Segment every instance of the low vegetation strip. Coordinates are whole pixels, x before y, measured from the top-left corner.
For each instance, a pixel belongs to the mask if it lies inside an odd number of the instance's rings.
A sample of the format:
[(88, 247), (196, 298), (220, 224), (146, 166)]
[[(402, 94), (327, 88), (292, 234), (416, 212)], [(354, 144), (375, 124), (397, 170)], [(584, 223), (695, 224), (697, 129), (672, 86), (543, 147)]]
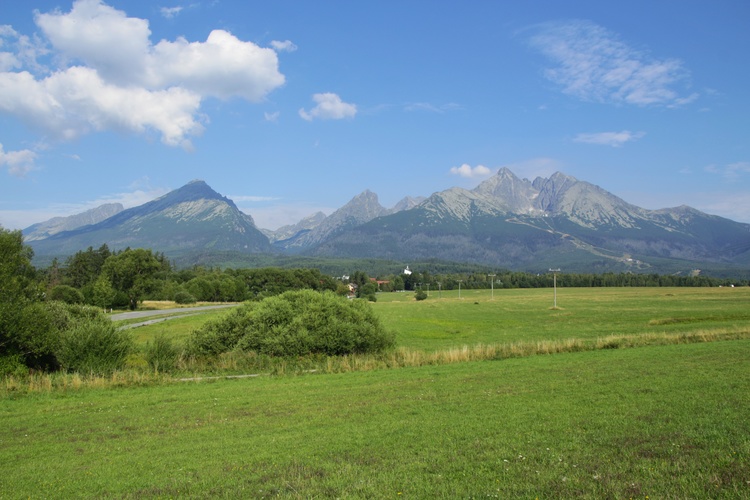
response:
[(602, 349), (555, 356), (528, 356), (492, 362), (474, 362), (341, 374), (218, 380), (197, 383), (39, 394), (1, 400), (0, 460), (7, 465), (0, 479), (0, 497), (17, 498), (45, 496), (91, 498), (243, 497), (262, 498), (471, 498), (746, 498), (750, 490), (750, 373), (746, 368), (750, 353), (750, 339), (663, 345), (639, 349)]
[[(750, 327), (708, 330), (686, 333), (650, 333), (626, 335), (613, 335), (591, 339), (570, 339), (489, 344), (466, 345), (439, 351), (424, 351), (407, 348), (400, 348), (382, 353), (339, 356), (317, 356), (301, 358), (282, 358), (260, 357), (252, 353), (231, 352), (219, 357), (209, 364), (201, 363), (193, 358), (181, 358), (176, 374), (137, 370), (122, 370), (106, 376), (57, 373), (49, 374), (38, 374), (23, 378), (4, 377), (0, 393), (6, 395), (55, 391), (78, 390), (88, 387), (95, 388), (148, 385), (173, 381), (194, 382), (222, 379), (254, 377), (261, 376), (303, 375), (313, 373), (341, 373), (441, 365), (478, 361), (490, 361), (533, 356), (613, 349), (618, 349), (750, 339)], [(194, 373), (189, 376), (180, 376), (179, 373)], [(253, 373), (236, 373), (250, 370)], [(209, 375), (218, 372), (223, 375)]]

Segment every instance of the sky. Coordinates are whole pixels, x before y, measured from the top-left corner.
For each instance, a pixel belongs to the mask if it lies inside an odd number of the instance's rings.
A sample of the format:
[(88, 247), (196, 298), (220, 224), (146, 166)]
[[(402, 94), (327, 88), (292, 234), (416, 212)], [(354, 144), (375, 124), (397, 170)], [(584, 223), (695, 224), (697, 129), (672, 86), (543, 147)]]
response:
[(251, 216), (260, 228), (274, 229), (319, 211), (329, 214), (366, 189), (376, 192), (382, 205), (390, 207), (406, 196), (424, 196), (456, 186), (471, 189), (505, 166), (522, 178), (548, 177), (558, 171), (599, 186), (633, 204), (650, 209), (684, 205), (742, 222), (750, 222), (750, 5), (746, 0), (516, 1), (352, 0), (75, 0), (0, 0), (0, 227), (17, 230), (53, 217), (72, 215), (105, 203), (119, 202), (128, 207), (139, 205), (200, 178)]

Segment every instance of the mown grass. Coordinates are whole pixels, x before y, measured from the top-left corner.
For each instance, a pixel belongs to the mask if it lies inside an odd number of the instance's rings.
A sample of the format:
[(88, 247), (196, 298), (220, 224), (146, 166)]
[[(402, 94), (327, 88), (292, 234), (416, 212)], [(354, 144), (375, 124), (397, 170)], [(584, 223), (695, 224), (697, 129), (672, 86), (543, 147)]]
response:
[(750, 370), (750, 340), (588, 351), (569, 354), (341, 374), (273, 377), (164, 384), (156, 386), (39, 393), (0, 401), (0, 459), (7, 465), (0, 479), (0, 496), (5, 498), (38, 497), (119, 497), (123, 498), (216, 497), (466, 498), (471, 497), (538, 498), (742, 498), (750, 494)]
[[(423, 302), (413, 302), (413, 294), (379, 294), (375, 309), (386, 324), (398, 332), (400, 348), (382, 355), (285, 359), (230, 353), (212, 361), (182, 359), (174, 373), (149, 372), (133, 360), (131, 369), (104, 378), (79, 374), (35, 375), (23, 380), (5, 379), (0, 390), (0, 462), (9, 464), (0, 478), (0, 497), (260, 497), (425, 498), (434, 497), (735, 498), (750, 497), (750, 309), (750, 289), (558, 289), (558, 310), (552, 310), (551, 290), (496, 290), (492, 301), (488, 291), (443, 292)], [(212, 312), (133, 329), (142, 345), (160, 334), (181, 342), (196, 325), (225, 312)], [(261, 376), (235, 379), (206, 377), (253, 373)]]
[(633, 288), (557, 289), (558, 310), (553, 309), (552, 289), (495, 290), (491, 301), (489, 290), (462, 290), (460, 301), (456, 291), (442, 292), (442, 299), (432, 290), (429, 299), (414, 303), (413, 293), (379, 294), (375, 307), (386, 325), (396, 331), (398, 345), (423, 350), (439, 350), (480, 343), (487, 344), (537, 340), (586, 339), (615, 335), (691, 332), (731, 326), (750, 328), (750, 287), (738, 288)]

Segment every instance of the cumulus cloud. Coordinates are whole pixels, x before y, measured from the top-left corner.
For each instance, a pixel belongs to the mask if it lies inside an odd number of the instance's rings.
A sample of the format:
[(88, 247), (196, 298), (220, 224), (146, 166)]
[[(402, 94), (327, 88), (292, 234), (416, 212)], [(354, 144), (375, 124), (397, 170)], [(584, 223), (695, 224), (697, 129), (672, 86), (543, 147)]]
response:
[[(30, 62), (43, 54), (40, 44), (26, 39), (26, 57), (20, 58), (20, 37), (15, 59), (0, 55), (0, 111), (16, 116), (58, 138), (71, 139), (93, 131), (112, 129), (138, 133), (156, 131), (166, 145), (190, 147), (190, 138), (203, 131), (199, 111), (202, 101), (209, 97), (224, 99), (241, 98), (256, 103), (284, 83), (285, 77), (279, 72), (277, 51), (243, 41), (224, 30), (213, 30), (204, 42), (190, 42), (183, 38), (152, 43), (148, 20), (130, 17), (100, 0), (76, 0), (69, 12), (36, 13), (35, 22), (51, 47), (56, 67), (50, 71), (42, 71)], [(0, 36), (17, 36), (10, 27), (2, 27)]]
[(646, 134), (643, 132), (633, 132), (625, 130), (620, 132), (583, 133), (578, 134), (573, 140), (577, 142), (590, 144), (603, 145), (615, 147), (619, 147), (628, 142), (642, 138)]
[(473, 167), (465, 163), (458, 167), (453, 167), (450, 169), (450, 173), (456, 175), (467, 178), (471, 178), (484, 177), (489, 175), (492, 173), (490, 169), (482, 165), (478, 165)]
[(564, 92), (586, 101), (629, 104), (643, 106), (652, 105), (677, 106), (686, 104), (696, 99), (698, 94), (682, 95), (673, 88), (679, 84), (687, 84), (689, 73), (679, 59), (656, 59), (645, 52), (634, 48), (621, 41), (617, 35), (600, 26), (588, 21), (568, 21), (542, 24), (533, 28), (530, 44), (548, 58), (555, 66), (547, 69), (544, 74), (550, 80), (562, 86)]
[(2, 144), (0, 144), (0, 168), (4, 167), (8, 169), (8, 173), (14, 176), (21, 177), (25, 176), (29, 171), (33, 170), (37, 154), (30, 150), (9, 151), (5, 152)]
[(353, 118), (357, 112), (356, 105), (343, 102), (337, 94), (333, 93), (319, 93), (312, 96), (316, 106), (307, 111), (302, 108), (299, 111), (300, 116), (307, 121), (311, 121), (314, 119), (338, 119)]

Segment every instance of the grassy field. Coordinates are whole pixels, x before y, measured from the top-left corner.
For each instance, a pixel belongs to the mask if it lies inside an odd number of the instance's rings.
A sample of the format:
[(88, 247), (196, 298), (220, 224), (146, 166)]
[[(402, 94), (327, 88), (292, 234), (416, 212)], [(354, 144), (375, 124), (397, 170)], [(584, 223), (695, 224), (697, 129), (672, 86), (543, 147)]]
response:
[[(558, 289), (558, 310), (552, 310), (552, 290), (496, 290), (492, 301), (488, 291), (432, 294), (428, 300), (416, 303), (412, 294), (380, 294), (374, 307), (408, 352), (441, 352), (464, 345), (529, 343), (575, 339), (592, 342), (613, 336), (650, 338), (657, 335), (732, 333), (733, 340), (667, 345), (650, 345), (629, 349), (600, 348), (581, 352), (332, 374), (310, 373), (299, 376), (272, 376), (88, 388), (4, 394), (0, 400), (0, 463), (6, 464), (0, 479), (0, 498), (105, 497), (134, 498), (204, 497), (375, 498), (489, 497), (494, 498), (750, 498), (750, 289), (632, 289)], [(142, 343), (159, 333), (181, 338), (208, 316), (191, 316), (136, 329)]]

